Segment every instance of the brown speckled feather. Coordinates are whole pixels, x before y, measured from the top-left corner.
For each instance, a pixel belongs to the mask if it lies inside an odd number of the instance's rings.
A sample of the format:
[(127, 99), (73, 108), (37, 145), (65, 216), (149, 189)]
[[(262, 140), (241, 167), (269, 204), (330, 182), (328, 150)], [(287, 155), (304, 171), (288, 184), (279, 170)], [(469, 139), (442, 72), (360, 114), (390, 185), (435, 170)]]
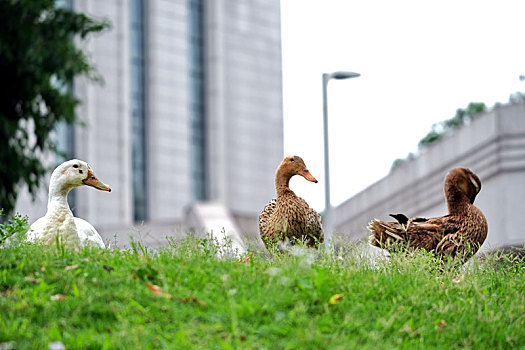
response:
[(268, 230), (267, 227), (268, 222), (270, 218), (275, 210), (276, 206), (276, 198), (273, 198), (263, 209), (259, 216), (259, 229), (262, 236), (262, 232), (266, 232)]
[[(276, 175), (276, 181), (277, 197), (268, 203), (260, 214), (259, 219), (259, 228), (261, 237), (265, 243), (270, 242), (276, 242), (284, 240), (288, 240), (293, 243), (297, 241), (304, 241), (309, 246), (313, 246), (317, 243), (323, 242), (324, 237), (321, 222), (321, 217), (316, 211), (309, 207), (305, 200), (297, 196), (288, 186), (289, 178), (297, 173), (304, 176), (305, 175), (290, 169), (306, 169), (304, 163), (300, 157), (295, 156), (286, 158), (278, 169)], [(304, 177), (311, 181), (317, 182), (310, 174)]]
[(299, 240), (304, 240), (308, 246), (313, 246), (317, 242), (322, 243), (324, 239), (320, 215), (316, 211), (309, 207), (304, 199), (298, 197), (290, 189), (290, 193), (276, 199), (274, 199), (265, 206), (259, 217), (259, 226), (261, 237), (265, 241), (277, 241), (288, 240), (292, 242)]
[(301, 198), (297, 198), (302, 201), (306, 209), (306, 213), (307, 217), (306, 222), (306, 234), (314, 243), (317, 242), (323, 243), (324, 239), (324, 233), (322, 228), (321, 217), (314, 209), (310, 208), (305, 200)]
[(449, 211), (448, 215), (429, 219), (421, 218), (415, 218), (409, 219), (402, 214), (391, 214), (398, 222), (386, 222), (375, 220), (370, 222), (368, 228), (371, 233), (370, 238), (370, 244), (379, 248), (392, 249), (387, 242), (400, 242), (414, 249), (424, 249), (445, 257), (461, 255), (467, 259), (477, 252), (486, 238), (488, 229), (487, 222), (481, 211), (473, 205), (474, 200), (481, 187), (481, 183), (478, 177), (468, 169), (458, 168), (450, 171), (445, 180), (445, 192)]

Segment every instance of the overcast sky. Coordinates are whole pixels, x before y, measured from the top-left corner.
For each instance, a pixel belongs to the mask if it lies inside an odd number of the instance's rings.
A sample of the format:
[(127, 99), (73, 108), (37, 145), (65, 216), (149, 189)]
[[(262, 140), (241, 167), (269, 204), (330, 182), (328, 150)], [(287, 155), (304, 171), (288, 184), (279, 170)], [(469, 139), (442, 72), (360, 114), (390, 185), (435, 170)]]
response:
[(489, 108), (497, 102), (507, 102), (510, 94), (517, 91), (525, 91), (525, 82), (520, 82), (519, 76), (525, 73), (525, 1), (516, 0), (486, 1), (425, 1), (281, 0), (284, 108), (284, 149), (286, 155), (296, 154), (303, 157), (310, 171), (320, 181), (316, 185), (298, 177), (292, 179), (291, 188), (319, 211), (324, 208), (324, 183), (322, 121), (322, 73), (341, 70), (358, 72), (362, 77), (345, 80), (331, 80), (328, 89), (332, 204), (339, 204), (386, 175), (394, 159), (405, 157), (408, 153), (417, 151), (417, 143), (430, 129), (433, 123), (453, 117), (457, 108), (465, 108), (469, 102), (485, 102)]

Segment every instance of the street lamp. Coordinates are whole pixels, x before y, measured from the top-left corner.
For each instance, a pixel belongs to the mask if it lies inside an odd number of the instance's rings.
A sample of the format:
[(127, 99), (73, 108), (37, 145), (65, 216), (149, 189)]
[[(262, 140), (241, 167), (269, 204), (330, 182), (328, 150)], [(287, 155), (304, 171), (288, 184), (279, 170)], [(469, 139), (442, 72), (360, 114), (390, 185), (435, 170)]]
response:
[(330, 248), (333, 228), (333, 212), (331, 204), (330, 195), (329, 161), (328, 123), (327, 89), (328, 83), (330, 79), (335, 79), (339, 80), (360, 77), (359, 73), (340, 71), (330, 73), (323, 73), (322, 77), (323, 81), (323, 116), (324, 138), (324, 161), (325, 183), (325, 205), (323, 225), (325, 237), (325, 246)]

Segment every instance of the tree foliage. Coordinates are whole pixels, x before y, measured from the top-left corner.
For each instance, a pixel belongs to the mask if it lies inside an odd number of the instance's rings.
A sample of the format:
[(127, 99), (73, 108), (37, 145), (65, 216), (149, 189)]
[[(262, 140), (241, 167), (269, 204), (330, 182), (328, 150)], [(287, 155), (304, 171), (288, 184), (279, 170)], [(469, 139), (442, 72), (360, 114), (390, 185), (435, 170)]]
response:
[(487, 110), (485, 103), (480, 103), (470, 102), (466, 109), (457, 109), (454, 117), (450, 119), (433, 124), (430, 132), (424, 137), (420, 140), (418, 145), (420, 149), (421, 148), (427, 146), (432, 143), (440, 139), (445, 135), (452, 131), (461, 127), (466, 123), (474, 119), (481, 114)]
[(515, 92), (509, 96), (509, 104), (514, 104), (525, 103), (525, 92)]
[(75, 13), (67, 9), (57, 7), (54, 0), (0, 0), (0, 207), (9, 212), (13, 209), (16, 202), (18, 185), (25, 182), (31, 194), (35, 194), (41, 178), (47, 171), (41, 163), (41, 155), (47, 151), (56, 149), (55, 141), (49, 136), (59, 122), (72, 123), (75, 119), (75, 107), (79, 101), (69, 94), (67, 87), (71, 85), (75, 77), (83, 75), (96, 80), (98, 76), (86, 56), (75, 44), (75, 39), (83, 40), (90, 34), (102, 31), (109, 26), (108, 22), (95, 20), (83, 14)]
[[(20, 214), (16, 214), (16, 215), (8, 219), (6, 223), (0, 223), (0, 247), (1, 247), (14, 236), (18, 234), (23, 234), (27, 232), (28, 228), (28, 220), (27, 216), (21, 216)], [(0, 217), (4, 216), (3, 215), (3, 211), (4, 210), (0, 209)]]
[[(485, 103), (470, 102), (466, 109), (457, 109), (454, 117), (434, 124), (428, 134), (426, 135), (419, 141), (418, 146), (421, 149), (428, 146), (434, 142), (440, 139), (447, 134), (461, 127), (483, 113), (487, 110)], [(407, 158), (397, 158), (392, 164), (391, 171), (406, 161), (414, 157), (413, 153), (410, 153)]]

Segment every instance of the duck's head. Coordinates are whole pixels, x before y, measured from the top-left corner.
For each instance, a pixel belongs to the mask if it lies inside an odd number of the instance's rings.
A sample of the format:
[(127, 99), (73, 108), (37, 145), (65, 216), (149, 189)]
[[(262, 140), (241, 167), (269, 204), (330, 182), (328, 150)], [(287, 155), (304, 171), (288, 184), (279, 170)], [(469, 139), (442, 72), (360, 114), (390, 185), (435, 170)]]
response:
[(93, 187), (97, 189), (110, 192), (111, 190), (109, 186), (98, 180), (94, 173), (86, 162), (77, 159), (73, 159), (60, 164), (53, 172), (51, 176), (51, 183), (64, 188), (72, 188), (85, 185)]
[(452, 188), (456, 188), (466, 195), (469, 200), (472, 205), (477, 195), (481, 189), (481, 182), (478, 176), (471, 171), (470, 169), (466, 168), (454, 168), (446, 175), (445, 180), (445, 191), (448, 192)]
[(318, 182), (310, 173), (305, 164), (302, 158), (298, 156), (288, 156), (283, 160), (281, 164), (277, 170), (277, 173), (289, 178), (295, 175), (300, 175), (309, 181), (316, 183)]

